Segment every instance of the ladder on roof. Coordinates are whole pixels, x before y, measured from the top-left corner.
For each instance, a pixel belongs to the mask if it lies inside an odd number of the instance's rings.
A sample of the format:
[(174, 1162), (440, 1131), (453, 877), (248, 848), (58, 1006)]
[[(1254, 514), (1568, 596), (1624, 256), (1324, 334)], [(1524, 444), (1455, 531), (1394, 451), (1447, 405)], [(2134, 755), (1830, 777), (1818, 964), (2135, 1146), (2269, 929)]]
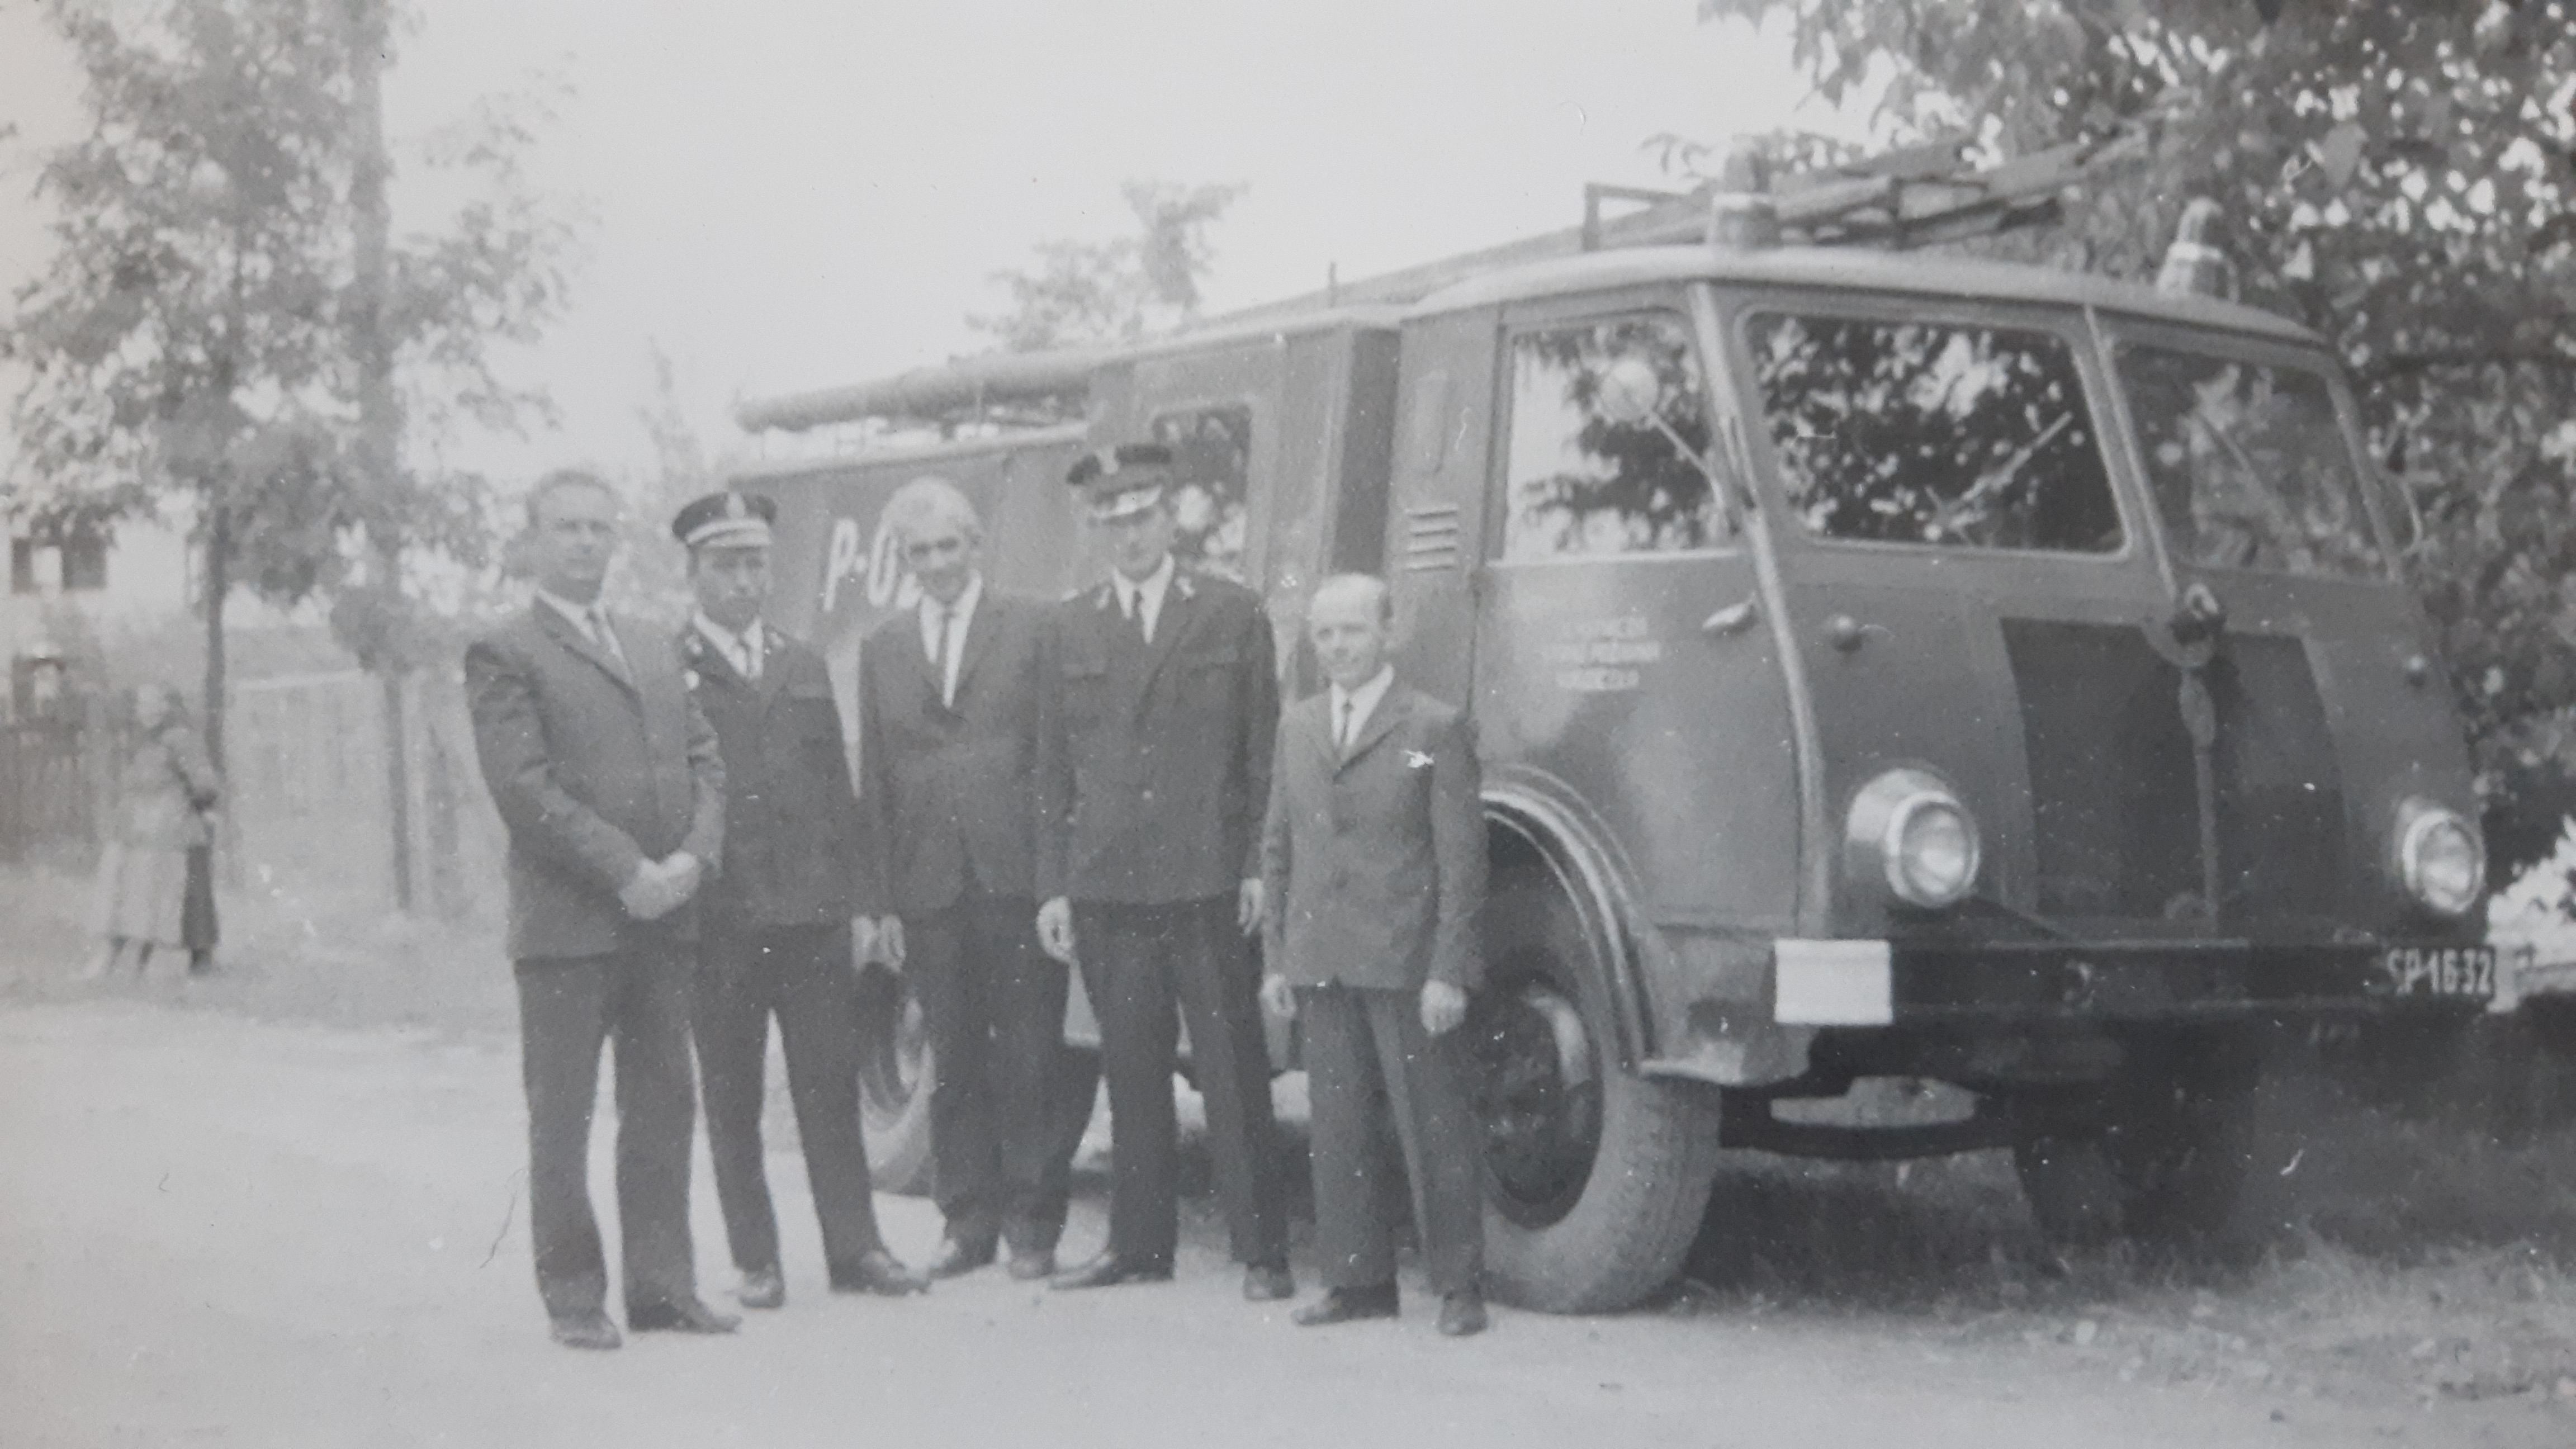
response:
[[(1730, 156), (1724, 177), (1683, 193), (1598, 185), (1587, 186), (1581, 250), (1686, 242), (1706, 235), (1711, 206), (1727, 192), (1765, 198), (1784, 242), (1823, 246), (1866, 245), (1900, 250), (2053, 223), (2061, 217), (2064, 191), (2130, 152), (2122, 137), (2072, 142), (1980, 170), (1962, 160), (1965, 142), (1953, 137), (1824, 168), (1794, 172), (1767, 182), (1746, 150)], [(1604, 201), (1644, 202), (1645, 210), (1614, 218), (1603, 217)]]

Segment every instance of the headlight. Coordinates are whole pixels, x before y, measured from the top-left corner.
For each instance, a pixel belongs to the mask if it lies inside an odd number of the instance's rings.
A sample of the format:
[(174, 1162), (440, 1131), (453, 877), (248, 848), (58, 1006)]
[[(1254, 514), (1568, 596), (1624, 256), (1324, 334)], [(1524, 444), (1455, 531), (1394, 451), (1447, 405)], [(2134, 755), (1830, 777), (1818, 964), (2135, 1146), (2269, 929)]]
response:
[(2409, 894), (2430, 910), (2450, 918), (2463, 915), (2474, 906), (2484, 887), (2486, 863), (2482, 839), (2475, 825), (2456, 811), (2420, 798), (2407, 800), (2399, 809), (2397, 835), (2399, 875)]
[(1855, 886), (1871, 895), (1882, 890), (1905, 905), (1939, 910), (1959, 903), (1973, 890), (1980, 863), (1980, 845), (1974, 819), (1945, 782), (1924, 769), (1900, 768), (1881, 773), (1858, 793), (1851, 808), (1846, 832), (1846, 868)]

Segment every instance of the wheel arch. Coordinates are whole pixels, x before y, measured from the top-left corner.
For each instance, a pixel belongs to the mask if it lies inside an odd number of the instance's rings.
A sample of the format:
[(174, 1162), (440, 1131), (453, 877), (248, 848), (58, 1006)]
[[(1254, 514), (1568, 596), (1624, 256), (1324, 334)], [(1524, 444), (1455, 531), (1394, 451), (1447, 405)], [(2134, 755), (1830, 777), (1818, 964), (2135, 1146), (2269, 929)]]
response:
[(1607, 997), (1616, 1038), (1612, 1044), (1618, 1069), (1632, 1072), (1653, 1054), (1652, 1027), (1640, 967), (1638, 898), (1621, 851), (1583, 807), (1541, 778), (1507, 778), (1489, 782), (1482, 798), (1489, 865), (1495, 874), (1535, 863), (1546, 871), (1580, 918), (1592, 976)]

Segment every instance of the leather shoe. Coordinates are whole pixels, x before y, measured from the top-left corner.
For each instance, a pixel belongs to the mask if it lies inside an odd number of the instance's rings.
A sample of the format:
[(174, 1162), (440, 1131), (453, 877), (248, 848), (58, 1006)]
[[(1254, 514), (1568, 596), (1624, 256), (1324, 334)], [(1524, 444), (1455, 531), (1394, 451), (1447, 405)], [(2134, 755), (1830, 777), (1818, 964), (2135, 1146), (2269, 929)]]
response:
[(736, 1316), (717, 1312), (695, 1298), (686, 1300), (629, 1306), (627, 1317), (629, 1330), (636, 1332), (673, 1332), (711, 1335), (730, 1334), (738, 1329), (740, 1320)]
[(1283, 1265), (1254, 1264), (1246, 1267), (1242, 1288), (1243, 1297), (1250, 1302), (1265, 1302), (1285, 1300), (1294, 1296), (1295, 1286), (1288, 1268)]
[(734, 1293), (738, 1303), (746, 1309), (773, 1310), (783, 1307), (785, 1296), (783, 1278), (778, 1267), (745, 1270)]
[(835, 1267), (831, 1276), (831, 1286), (834, 1292), (863, 1293), (893, 1297), (927, 1292), (930, 1286), (929, 1277), (906, 1266), (883, 1248), (875, 1248), (864, 1253), (855, 1260)]
[(1480, 1291), (1470, 1290), (1447, 1294), (1444, 1299), (1437, 1325), (1440, 1334), (1451, 1337), (1471, 1336), (1483, 1332), (1488, 1326), (1488, 1315)]
[(1057, 1267), (1056, 1255), (1052, 1249), (1038, 1249), (1024, 1252), (1014, 1252), (1008, 1260), (1007, 1271), (1012, 1280), (1025, 1282), (1048, 1278), (1055, 1274)]
[(934, 1279), (958, 1276), (990, 1265), (996, 1260), (997, 1248), (992, 1241), (970, 1242), (951, 1237), (944, 1239), (927, 1267), (927, 1274)]
[(594, 1312), (586, 1315), (559, 1317), (551, 1320), (550, 1333), (555, 1342), (568, 1348), (596, 1351), (614, 1350), (621, 1347), (622, 1339), (617, 1329), (604, 1313)]
[(1136, 1282), (1168, 1282), (1173, 1275), (1169, 1263), (1156, 1263), (1124, 1259), (1112, 1252), (1105, 1252), (1091, 1260), (1055, 1275), (1051, 1281), (1051, 1287), (1061, 1290), (1096, 1288)]
[(1362, 1287), (1329, 1289), (1323, 1297), (1295, 1311), (1291, 1318), (1298, 1326), (1325, 1326), (1358, 1320), (1397, 1317), (1399, 1309), (1398, 1290), (1394, 1283)]

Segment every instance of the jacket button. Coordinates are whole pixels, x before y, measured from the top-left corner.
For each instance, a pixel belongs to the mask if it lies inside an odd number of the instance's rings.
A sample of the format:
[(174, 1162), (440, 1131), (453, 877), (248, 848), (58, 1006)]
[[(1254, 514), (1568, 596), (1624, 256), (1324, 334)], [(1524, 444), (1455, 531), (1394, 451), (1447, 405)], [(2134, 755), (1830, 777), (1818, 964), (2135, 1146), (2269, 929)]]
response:
[(1151, 788), (1143, 788), (1140, 793), (1140, 800), (1147, 802), (1153, 801), (1154, 793)]

